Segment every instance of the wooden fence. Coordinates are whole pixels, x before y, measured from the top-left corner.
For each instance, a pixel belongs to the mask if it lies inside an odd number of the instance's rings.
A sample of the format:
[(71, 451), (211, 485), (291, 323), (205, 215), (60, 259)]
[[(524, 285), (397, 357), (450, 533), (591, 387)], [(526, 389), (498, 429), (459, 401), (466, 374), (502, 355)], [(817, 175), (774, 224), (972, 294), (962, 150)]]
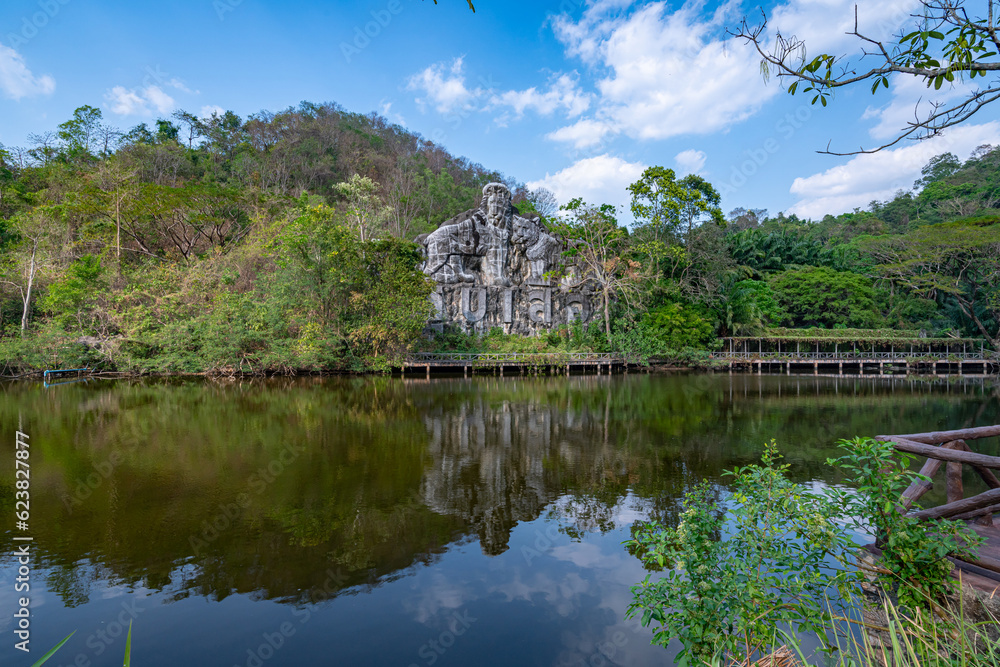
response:
[[(973, 451), (966, 441), (1000, 436), (1000, 425), (956, 430), (913, 434), (876, 436), (877, 440), (893, 443), (896, 450), (926, 457), (926, 462), (919, 472), (928, 480), (918, 480), (905, 490), (901, 498), (901, 510), (920, 520), (946, 519), (970, 521), (975, 531), (985, 539), (977, 557), (955, 563), (967, 573), (993, 581), (993, 590), (1000, 590), (1000, 530), (995, 526), (993, 515), (1000, 511), (1000, 482), (993, 470), (1000, 470), (1000, 456), (985, 455)], [(945, 465), (946, 503), (937, 507), (910, 512), (913, 504), (933, 487), (932, 477), (939, 471)], [(969, 465), (990, 489), (970, 497), (964, 497), (963, 480), (963, 465)]]

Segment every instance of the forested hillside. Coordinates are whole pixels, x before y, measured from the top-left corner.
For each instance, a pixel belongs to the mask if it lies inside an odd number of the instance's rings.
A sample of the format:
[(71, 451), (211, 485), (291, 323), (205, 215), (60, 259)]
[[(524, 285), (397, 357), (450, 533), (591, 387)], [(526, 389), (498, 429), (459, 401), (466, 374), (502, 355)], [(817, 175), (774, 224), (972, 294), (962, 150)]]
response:
[[(635, 225), (625, 230), (614, 207), (573, 200), (557, 216), (551, 192), (529, 192), (519, 183), (449, 152), (378, 116), (348, 113), (336, 104), (305, 104), (277, 113), (264, 112), (242, 119), (230, 112), (203, 120), (184, 112), (122, 132), (105, 124), (99, 109), (84, 106), (53, 131), (31, 136), (29, 147), (0, 147), (0, 351), (8, 375), (35, 369), (85, 365), (127, 371), (288, 372), (323, 369), (359, 370), (387, 368), (414, 346), (456, 349), (610, 349), (639, 356), (682, 356), (712, 350), (720, 336), (761, 333), (769, 327), (900, 328), (983, 337), (994, 349), (1000, 341), (1000, 151), (984, 146), (964, 162), (949, 153), (931, 160), (913, 189), (851, 213), (814, 221), (738, 208), (724, 217), (717, 191), (703, 178), (653, 166), (630, 188)], [(518, 340), (495, 333), (481, 340), (449, 332), (430, 342), (422, 337), (431, 286), (416, 268), (421, 259), (413, 238), (477, 203), (484, 184), (505, 181), (521, 210), (535, 210), (568, 241), (567, 253), (591, 267), (591, 279), (614, 299), (589, 330), (571, 327), (538, 339)]]
[(30, 147), (0, 147), (0, 206), (2, 355), (8, 371), (88, 363), (129, 370), (273, 369), (378, 367), (412, 340), (427, 318), (427, 286), (415, 268), (417, 249), (409, 240), (457, 212), (475, 206), (485, 183), (504, 180), (521, 201), (524, 187), (373, 115), (352, 114), (333, 104), (305, 104), (277, 113), (262, 112), (243, 120), (231, 112), (201, 120), (186, 112), (123, 132), (104, 123), (100, 109), (85, 106), (51, 132), (30, 136)]

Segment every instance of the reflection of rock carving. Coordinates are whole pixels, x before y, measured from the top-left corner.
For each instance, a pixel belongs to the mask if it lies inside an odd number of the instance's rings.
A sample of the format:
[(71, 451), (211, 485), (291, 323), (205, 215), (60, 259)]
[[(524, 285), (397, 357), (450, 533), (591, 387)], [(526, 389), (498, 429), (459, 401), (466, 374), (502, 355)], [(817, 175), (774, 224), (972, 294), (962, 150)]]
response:
[(561, 282), (555, 291), (548, 276), (563, 268), (567, 275), (577, 275), (576, 267), (560, 267), (561, 240), (549, 233), (538, 215), (521, 216), (513, 205), (510, 191), (501, 183), (490, 183), (484, 187), (481, 205), (448, 220), (432, 233), (416, 238), (425, 250), (424, 272), (438, 284), (433, 296), (434, 318), (430, 324), (432, 329), (440, 331), (447, 322), (458, 325), (468, 332), (486, 333), (495, 326), (509, 333), (533, 334), (578, 319), (586, 323), (591, 313), (588, 304), (590, 292), (583, 281)]

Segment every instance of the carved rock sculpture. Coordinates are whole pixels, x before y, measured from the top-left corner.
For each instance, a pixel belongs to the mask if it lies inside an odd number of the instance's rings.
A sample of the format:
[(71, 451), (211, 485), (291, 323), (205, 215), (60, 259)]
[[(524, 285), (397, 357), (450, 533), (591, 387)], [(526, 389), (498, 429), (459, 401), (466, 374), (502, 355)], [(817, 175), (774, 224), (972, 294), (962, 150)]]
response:
[(435, 232), (417, 238), (427, 253), (423, 271), (439, 284), (431, 299), (435, 308), (435, 318), (428, 324), (439, 331), (446, 324), (453, 324), (468, 332), (485, 333), (496, 326), (508, 333), (532, 334), (577, 320), (588, 322), (593, 313), (590, 307), (590, 290), (572, 286), (568, 281), (556, 285), (550, 276), (561, 267), (562, 241), (548, 232), (537, 215), (521, 216), (511, 202), (511, 193), (502, 183), (490, 183), (484, 187), (482, 205), (444, 222)]

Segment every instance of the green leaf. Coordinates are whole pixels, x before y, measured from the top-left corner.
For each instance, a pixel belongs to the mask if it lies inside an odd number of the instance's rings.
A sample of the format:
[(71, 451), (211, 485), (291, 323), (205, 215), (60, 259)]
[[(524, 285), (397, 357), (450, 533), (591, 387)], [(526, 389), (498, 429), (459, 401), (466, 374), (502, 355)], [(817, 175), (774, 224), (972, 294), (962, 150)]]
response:
[(75, 631), (68, 635), (55, 646), (46, 653), (36, 662), (31, 667), (38, 667), (44, 663), (60, 648), (75, 634)]
[(125, 650), (125, 654), (124, 658), (123, 667), (130, 667), (131, 663), (131, 655), (132, 633), (132, 621), (130, 620), (129, 630), (128, 631)]

